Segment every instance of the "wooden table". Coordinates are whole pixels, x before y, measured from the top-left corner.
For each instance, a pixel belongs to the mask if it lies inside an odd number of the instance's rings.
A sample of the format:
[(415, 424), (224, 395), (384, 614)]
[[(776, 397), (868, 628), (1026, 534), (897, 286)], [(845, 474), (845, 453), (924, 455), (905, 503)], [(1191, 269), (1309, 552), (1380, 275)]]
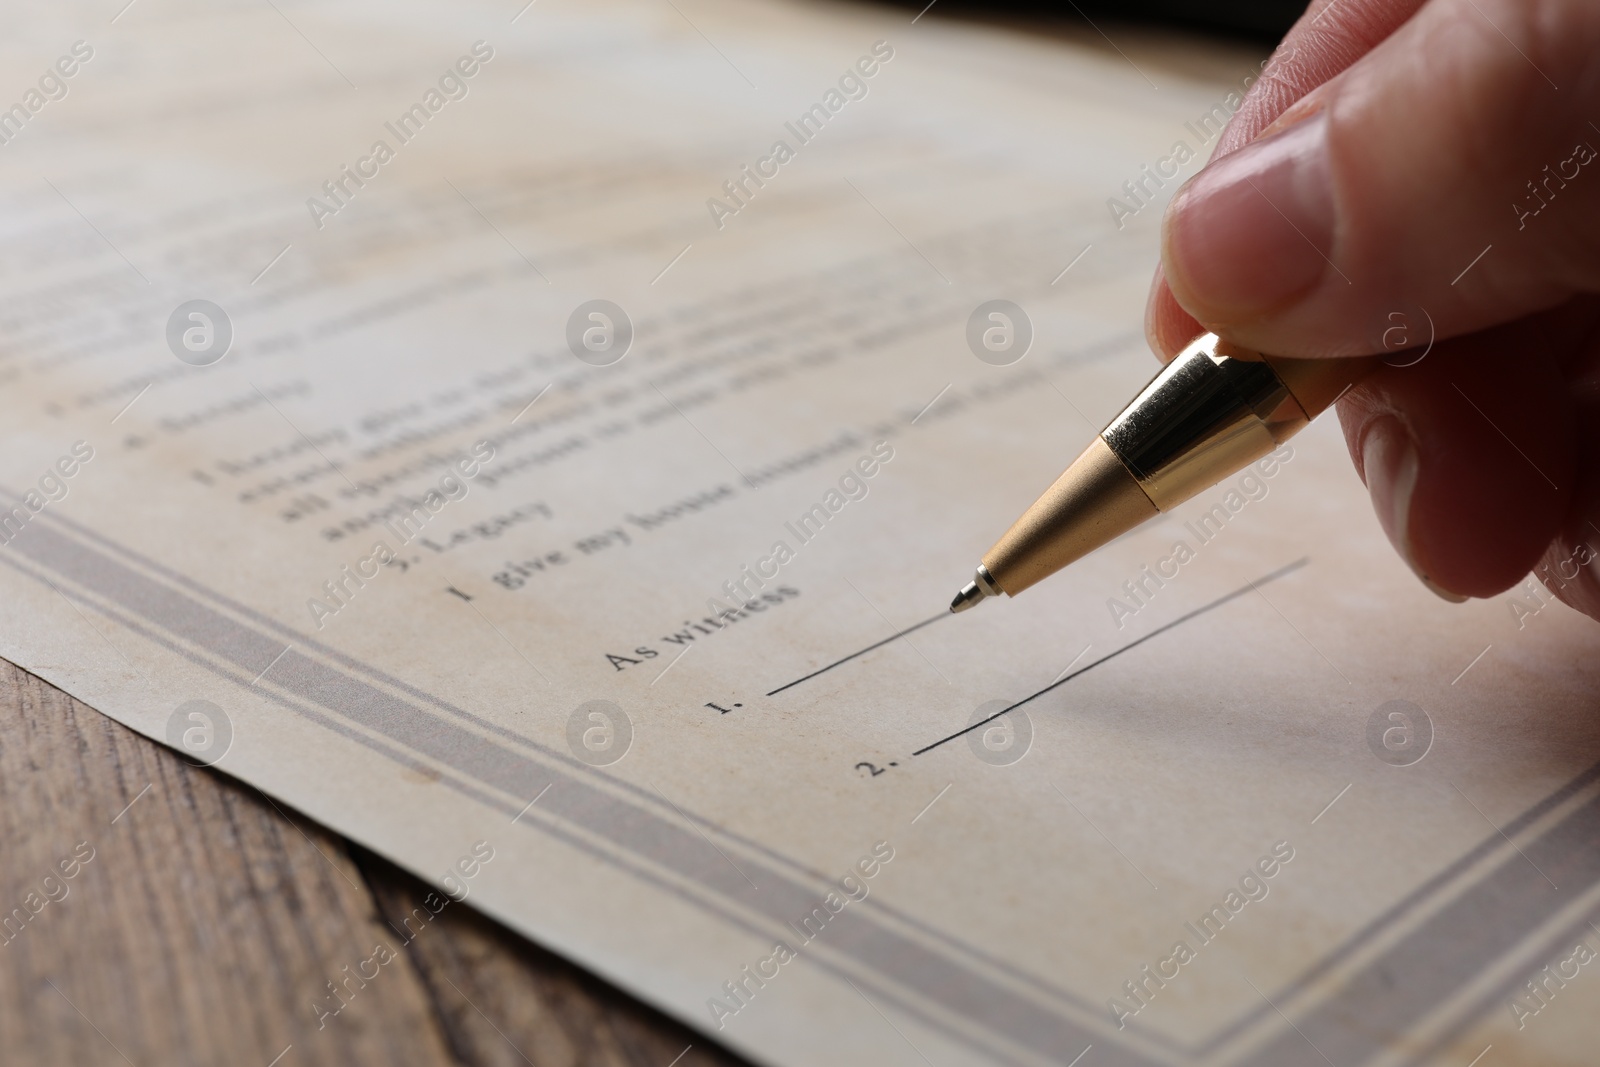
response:
[[(433, 890), (407, 873), (229, 777), (196, 767), (4, 660), (0, 660), (0, 920), (0, 1035), (0, 1062), (9, 1067), (200, 1064), (233, 1067), (425, 1064), (670, 1067), (744, 1062), (697, 1034), (461, 904), (447, 904), (409, 945), (392, 930)], [(399, 956), (364, 984), (358, 975), (345, 986), (348, 1005), (336, 1015), (321, 1015), (313, 1003), (334, 1004), (327, 983), (345, 981), (382, 941)]]

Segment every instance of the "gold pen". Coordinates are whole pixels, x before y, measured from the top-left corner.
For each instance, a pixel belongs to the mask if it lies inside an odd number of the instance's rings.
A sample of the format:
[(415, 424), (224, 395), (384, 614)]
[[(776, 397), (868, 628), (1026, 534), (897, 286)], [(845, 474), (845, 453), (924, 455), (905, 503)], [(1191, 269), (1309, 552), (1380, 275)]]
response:
[(974, 577), (954, 598), (950, 611), (960, 613), (988, 596), (1015, 595), (1130, 530), (1250, 465), (1299, 431), (1376, 365), (1377, 357), (1316, 360), (1268, 358), (1207, 333), (1190, 344), (1149, 383), (983, 557)]

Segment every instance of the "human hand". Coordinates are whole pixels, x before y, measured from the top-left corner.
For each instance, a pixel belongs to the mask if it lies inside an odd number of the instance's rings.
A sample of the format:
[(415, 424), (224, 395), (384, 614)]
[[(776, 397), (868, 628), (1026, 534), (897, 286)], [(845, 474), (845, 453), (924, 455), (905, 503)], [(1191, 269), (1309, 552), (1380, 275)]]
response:
[(1310, 358), (1388, 352), (1384, 366), (1341, 399), (1338, 410), (1348, 446), (1390, 541), (1429, 587), (1450, 599), (1497, 595), (1533, 571), (1565, 603), (1600, 619), (1600, 6), (1589, 0), (1314, 0), (1236, 112), (1211, 161), (1169, 204), (1146, 324), (1152, 347), (1167, 360), (1203, 329), (1274, 355)]

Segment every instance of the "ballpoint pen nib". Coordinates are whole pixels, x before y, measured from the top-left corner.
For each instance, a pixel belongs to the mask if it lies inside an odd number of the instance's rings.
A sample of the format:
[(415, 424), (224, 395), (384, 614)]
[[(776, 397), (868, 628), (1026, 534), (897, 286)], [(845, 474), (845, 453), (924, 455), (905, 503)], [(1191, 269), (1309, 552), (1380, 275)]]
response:
[(955, 614), (967, 609), (984, 599), (988, 594), (974, 581), (966, 584), (957, 594), (950, 605), (950, 611)]
[(950, 609), (951, 613), (958, 613), (967, 609), (989, 596), (998, 596), (1001, 590), (985, 566), (980, 564), (975, 573), (974, 579), (962, 588), (951, 603)]

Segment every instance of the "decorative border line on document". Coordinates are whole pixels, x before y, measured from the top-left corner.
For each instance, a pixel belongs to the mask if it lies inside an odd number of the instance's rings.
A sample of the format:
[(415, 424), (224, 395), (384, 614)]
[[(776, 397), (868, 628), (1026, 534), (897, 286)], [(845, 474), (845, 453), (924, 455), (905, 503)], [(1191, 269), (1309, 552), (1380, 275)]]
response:
[[(546, 785), (560, 783), (532, 826), (759, 937), (809, 907), (815, 891), (773, 866), (759, 871), (760, 891), (732, 870), (703, 833), (714, 833), (810, 879), (822, 877), (761, 845), (691, 817), (694, 829), (666, 817), (649, 796), (623, 797), (635, 788), (443, 701), (276, 622), (61, 516), (31, 526), (8, 546), (16, 553), (95, 594), (99, 611), (141, 636), (405, 767), (420, 768), (420, 757), (454, 770), (441, 780), (471, 800), (510, 814)], [(1444, 1003), (1473, 977), (1520, 945), (1553, 909), (1548, 884), (1496, 833), (1377, 918), (1272, 998), (1275, 1004), (1297, 996), (1407, 918), (1416, 924), (1340, 984), (1336, 993), (1252, 1047), (1243, 1065), (1270, 1067), (1304, 1054), (1307, 1040), (1342, 1064), (1361, 1063), (1382, 1051), (1383, 1020), (1399, 1026)], [(1117, 1034), (1096, 1006), (914, 920), (881, 906), (837, 917), (828, 957), (813, 960), (851, 981), (871, 981), (861, 971), (876, 972), (874, 991), (920, 1021), (992, 1057), (996, 1038), (1024, 1057), (1058, 1060), (1094, 1043), (1103, 1051), (1097, 1062), (1141, 1067), (1208, 1055), (1274, 1022), (1275, 1010), (1262, 1004), (1188, 1049), (1152, 1034)], [(1566, 802), (1574, 807), (1521, 847), (1545, 871), (1556, 871), (1567, 902), (1600, 888), (1600, 791), (1580, 804), (1574, 799), (1600, 782), (1599, 763), (1505, 826), (1512, 838)], [(1005, 976), (1003, 981), (912, 939), (909, 928)], [(1457, 884), (1498, 850), (1509, 853), (1463, 892)], [(288, 697), (250, 684), (258, 669), (278, 657), (270, 682)], [(1054, 1013), (1015, 986), (1024, 982), (1067, 1010)], [(84, 542), (95, 540), (137, 566), (121, 563)], [(1479, 1015), (1460, 1012), (1448, 1030), (1458, 1032)], [(287, 651), (259, 626), (285, 634), (295, 647)], [(1459, 891), (1429, 917), (1421, 911), (1454, 889)], [(0, 560), (35, 579), (41, 578), (5, 553)], [(1479, 999), (1484, 1008), (1504, 994), (1498, 990)], [(1352, 1016), (1364, 1020), (1359, 1033), (1345, 1024)], [(127, 617), (131, 610), (158, 630)], [(1492, 907), (1495, 923), (1480, 921)]]

